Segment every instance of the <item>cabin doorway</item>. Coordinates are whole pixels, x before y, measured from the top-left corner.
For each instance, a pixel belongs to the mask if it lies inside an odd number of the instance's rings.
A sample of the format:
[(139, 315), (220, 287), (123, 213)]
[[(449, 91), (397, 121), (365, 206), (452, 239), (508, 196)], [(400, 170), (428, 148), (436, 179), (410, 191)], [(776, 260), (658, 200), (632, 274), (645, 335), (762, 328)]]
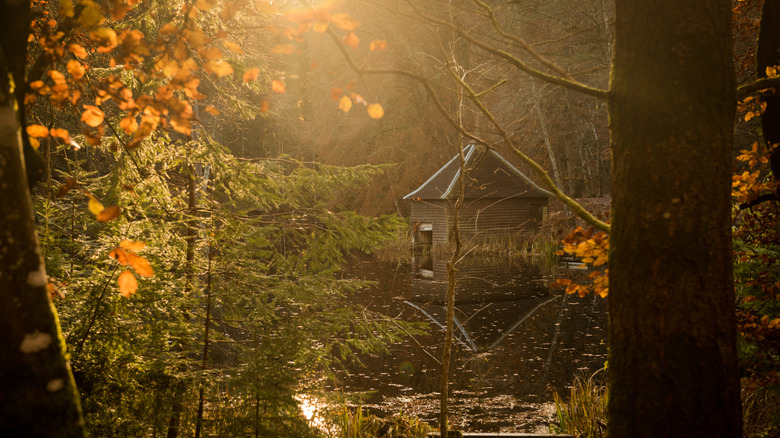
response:
[(433, 245), (433, 227), (432, 223), (418, 223), (414, 235), (414, 244)]

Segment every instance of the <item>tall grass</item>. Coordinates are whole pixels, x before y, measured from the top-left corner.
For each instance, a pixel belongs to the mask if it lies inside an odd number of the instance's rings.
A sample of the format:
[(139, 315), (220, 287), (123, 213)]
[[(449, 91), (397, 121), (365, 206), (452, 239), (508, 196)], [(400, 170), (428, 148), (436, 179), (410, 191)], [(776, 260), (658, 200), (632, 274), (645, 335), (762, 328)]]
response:
[(780, 437), (780, 384), (775, 383), (756, 389), (743, 389), (742, 394), (743, 434), (744, 438), (773, 438)]
[(550, 432), (555, 433), (566, 433), (578, 438), (600, 438), (606, 436), (607, 391), (604, 376), (605, 369), (603, 368), (588, 377), (577, 377), (571, 387), (568, 399), (564, 399), (557, 391), (553, 390), (553, 394), (557, 418), (557, 424), (550, 425)]
[(387, 419), (368, 414), (361, 408), (355, 410), (344, 408), (337, 417), (337, 421), (340, 431), (334, 438), (373, 438), (377, 437), (400, 438), (426, 438), (433, 428), (418, 418), (407, 416), (402, 413), (397, 414)]

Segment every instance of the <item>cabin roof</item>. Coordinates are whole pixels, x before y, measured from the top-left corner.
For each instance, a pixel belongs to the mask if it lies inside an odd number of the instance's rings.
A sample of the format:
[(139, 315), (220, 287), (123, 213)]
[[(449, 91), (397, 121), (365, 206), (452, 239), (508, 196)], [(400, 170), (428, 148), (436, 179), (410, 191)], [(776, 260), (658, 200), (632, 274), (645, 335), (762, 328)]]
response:
[[(465, 167), (470, 175), (476, 182), (470, 181), (467, 186), (465, 192), (467, 198), (552, 197), (553, 194), (537, 185), (494, 150), (480, 147), (471, 144), (464, 148), (465, 162)], [(444, 199), (451, 199), (458, 196), (457, 184), (460, 174), (460, 164), (457, 154), (418, 188), (405, 196), (403, 199), (421, 200)]]

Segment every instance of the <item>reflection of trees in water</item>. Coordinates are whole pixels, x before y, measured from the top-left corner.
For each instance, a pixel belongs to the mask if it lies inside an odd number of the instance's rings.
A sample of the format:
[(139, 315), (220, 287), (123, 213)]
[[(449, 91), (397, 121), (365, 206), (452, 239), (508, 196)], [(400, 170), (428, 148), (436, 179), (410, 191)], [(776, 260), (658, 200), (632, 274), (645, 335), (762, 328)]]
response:
[[(594, 371), (602, 366), (606, 358), (606, 301), (600, 298), (570, 296), (564, 297), (557, 291), (550, 291), (540, 271), (532, 266), (506, 262), (494, 264), (483, 261), (471, 261), (458, 267), (457, 318), (462, 332), (455, 348), (451, 386), (457, 398), (473, 397), (475, 404), (488, 397), (512, 396), (517, 400), (549, 399), (548, 384), (561, 391), (582, 371)], [(395, 268), (368, 262), (357, 269), (364, 278), (378, 280), (379, 286), (358, 295), (359, 299), (374, 310), (410, 321), (431, 322), (431, 335), (416, 340), (435, 357), (439, 357), (443, 331), (433, 321), (444, 322), (443, 300), (446, 290), (446, 266), (433, 259), (433, 278), (420, 276), (411, 267), (403, 266)], [(439, 367), (432, 358), (423, 353), (416, 342), (407, 340), (401, 344), (393, 345), (387, 354), (361, 358), (366, 367), (356, 370), (354, 377), (342, 380), (346, 390), (378, 390), (378, 395), (371, 402), (396, 398), (407, 400), (416, 395), (438, 392)]]

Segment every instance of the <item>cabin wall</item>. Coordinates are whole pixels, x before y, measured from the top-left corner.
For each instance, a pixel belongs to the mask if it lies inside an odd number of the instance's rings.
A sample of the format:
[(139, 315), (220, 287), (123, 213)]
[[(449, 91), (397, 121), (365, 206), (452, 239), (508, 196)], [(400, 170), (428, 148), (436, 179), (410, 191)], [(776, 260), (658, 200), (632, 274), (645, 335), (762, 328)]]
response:
[(548, 203), (547, 198), (505, 198), (501, 199), (489, 198), (467, 200), (461, 210), (461, 232), (468, 237), (476, 236), (481, 239), (486, 239), (501, 233), (518, 231), (522, 229), (529, 230), (537, 230), (542, 222)]
[[(548, 205), (548, 198), (517, 198), (497, 198), (467, 199), (461, 208), (460, 229), (462, 238), (470, 238), (476, 236), (481, 239), (488, 239), (498, 234), (517, 231), (522, 229), (531, 230), (537, 230), (545, 216)], [(410, 216), (412, 227), (412, 239), (414, 243), (446, 243), (451, 224), (452, 210), (454, 203), (446, 200), (431, 200), (427, 201), (412, 201), (410, 207)]]
[[(449, 202), (445, 200), (415, 201), (411, 201), (410, 208), (410, 218), (412, 226), (412, 237), (413, 243), (442, 243), (447, 242), (448, 236), (448, 216)], [(432, 229), (428, 230), (429, 225)]]

